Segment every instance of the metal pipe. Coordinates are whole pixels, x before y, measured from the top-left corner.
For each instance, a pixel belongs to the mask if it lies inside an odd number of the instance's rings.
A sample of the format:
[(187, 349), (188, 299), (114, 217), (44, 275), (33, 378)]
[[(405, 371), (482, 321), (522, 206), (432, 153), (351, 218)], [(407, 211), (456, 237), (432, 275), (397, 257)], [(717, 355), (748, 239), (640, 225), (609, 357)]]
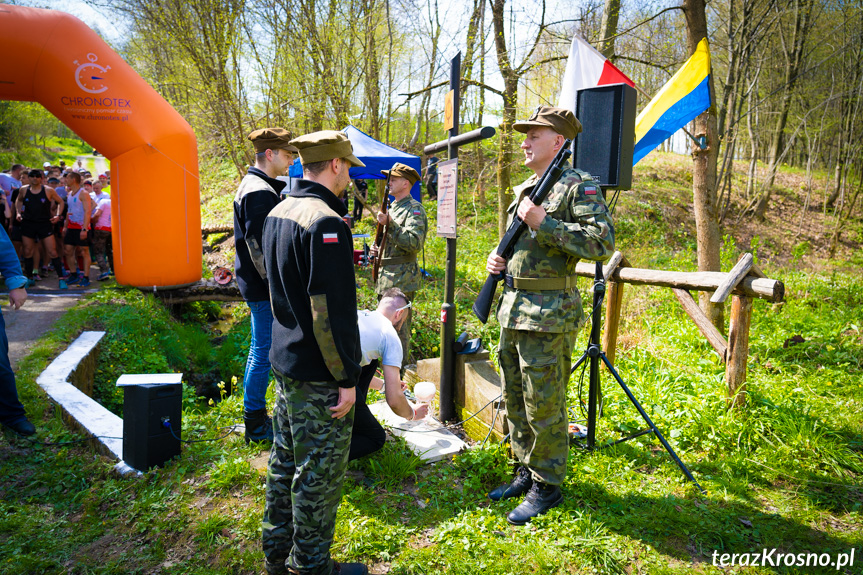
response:
[[(453, 147), (457, 148), (460, 146), (472, 143), (493, 137), (496, 133), (495, 127), (485, 126), (460, 135), (453, 136), (447, 140), (443, 140), (426, 146), (423, 150), (423, 155), (430, 155)], [(457, 134), (457, 127), (453, 129)]]

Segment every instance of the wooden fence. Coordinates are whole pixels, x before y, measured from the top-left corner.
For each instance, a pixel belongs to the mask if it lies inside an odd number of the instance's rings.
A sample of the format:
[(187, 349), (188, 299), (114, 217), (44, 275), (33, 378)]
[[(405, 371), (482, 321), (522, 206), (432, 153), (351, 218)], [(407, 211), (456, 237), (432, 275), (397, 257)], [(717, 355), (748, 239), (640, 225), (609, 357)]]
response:
[[(753, 298), (759, 298), (774, 303), (784, 301), (784, 284), (780, 281), (767, 278), (753, 263), (753, 255), (745, 253), (730, 272), (681, 272), (645, 269), (630, 267), (625, 257), (619, 252), (615, 252), (603, 269), (607, 285), (606, 298), (606, 321), (602, 345), (610, 362), (614, 364), (624, 284), (661, 286), (671, 288), (682, 307), (726, 365), (725, 374), (726, 390), (729, 406), (741, 406), (744, 402), (750, 326)], [(727, 339), (711, 322), (690, 293), (694, 290), (714, 292), (710, 300), (715, 303), (724, 303), (728, 297), (732, 297), (729, 329)], [(594, 277), (595, 265), (588, 262), (579, 262), (575, 270), (579, 276)]]

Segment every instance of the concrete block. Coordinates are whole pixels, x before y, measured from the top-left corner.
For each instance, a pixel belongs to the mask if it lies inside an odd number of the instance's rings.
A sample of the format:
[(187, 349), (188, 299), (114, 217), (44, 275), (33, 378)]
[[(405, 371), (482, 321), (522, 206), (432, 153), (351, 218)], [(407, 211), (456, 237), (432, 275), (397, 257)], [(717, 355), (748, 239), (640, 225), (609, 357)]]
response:
[[(439, 391), (440, 387), (440, 357), (436, 358), (431, 358), (418, 361), (416, 371), (417, 381), (428, 381), (434, 383)], [(456, 354), (455, 359), (456, 363), (455, 368), (456, 402), (458, 402), (458, 388), (464, 384), (464, 367), (466, 363), (470, 363), (478, 361), (484, 361), (489, 359), (489, 352), (481, 349), (478, 353), (468, 355)]]
[(417, 369), (416, 374), (420, 381), (428, 381), (434, 383), (439, 390), (440, 386), (440, 358), (421, 359), (417, 363)]
[(424, 381), (418, 377), (417, 372), (417, 365), (409, 365), (404, 368), (404, 374), (402, 378), (404, 382), (412, 386), (414, 384), (420, 381)]
[(90, 374), (89, 388), (92, 392), (92, 377), (94, 373), (98, 344), (106, 332), (84, 332), (39, 375), (37, 382), (45, 391), (51, 400), (60, 407), (65, 421), (93, 438), (96, 449), (107, 456), (117, 459), (119, 463), (114, 467), (120, 474), (141, 473), (128, 466), (122, 459), (123, 422), (121, 418), (108, 410), (70, 382), (71, 378), (82, 379)]
[(92, 350), (82, 357), (76, 366), (69, 375), (68, 381), (77, 388), (84, 392), (87, 396), (92, 397), (97, 360), (99, 356), (101, 336), (96, 342)]
[[(475, 354), (467, 355), (456, 354), (454, 400), (456, 407), (456, 415), (465, 422), (464, 429), (472, 438), (481, 440), (487, 436), (489, 428), (494, 424), (493, 436), (500, 439), (509, 433), (503, 406), (495, 419), (495, 413), (498, 406), (494, 401), (500, 394), (500, 378), (489, 359), (490, 355), (487, 350), (482, 350)], [(439, 398), (440, 382), (440, 358), (430, 358), (417, 362), (417, 375), (421, 381), (430, 381), (437, 387)], [(478, 416), (472, 419), (467, 419), (481, 410)]]
[(492, 435), (500, 439), (508, 434), (508, 428), (505, 408), (502, 403), (500, 377), (489, 360), (466, 363), (464, 374), (465, 383), (464, 388), (464, 401), (458, 405), (464, 409), (463, 421), (472, 415), (477, 414), (470, 422), (477, 422), (469, 427), (465, 425), (465, 431), (474, 439), (481, 440), (487, 436), (490, 428), (494, 428)]
[(425, 420), (417, 421), (408, 421), (395, 414), (384, 401), (369, 404), (369, 409), (381, 423), (390, 427), (391, 432), (404, 438), (413, 451), (426, 462), (433, 462), (442, 460), (450, 457), (464, 449), (466, 445), (461, 439), (446, 429), (437, 429), (442, 426), (437, 420), (429, 417)]

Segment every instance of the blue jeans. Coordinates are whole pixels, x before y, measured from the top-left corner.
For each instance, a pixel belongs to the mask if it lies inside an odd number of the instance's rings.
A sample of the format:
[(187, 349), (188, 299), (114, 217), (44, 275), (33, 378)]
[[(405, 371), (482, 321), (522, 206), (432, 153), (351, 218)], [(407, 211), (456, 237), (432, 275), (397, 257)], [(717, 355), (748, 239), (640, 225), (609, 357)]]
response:
[(272, 330), (273, 316), (269, 301), (247, 302), (251, 312), (251, 339), (248, 358), (244, 375), (244, 408), (248, 411), (255, 411), (266, 408), (266, 402), (265, 398), (268, 385), (271, 366), (269, 355), (272, 339)]
[(5, 330), (5, 322), (0, 313), (0, 420), (4, 423), (14, 423), (26, 416), (24, 408), (18, 398), (15, 377), (8, 356), (8, 339)]

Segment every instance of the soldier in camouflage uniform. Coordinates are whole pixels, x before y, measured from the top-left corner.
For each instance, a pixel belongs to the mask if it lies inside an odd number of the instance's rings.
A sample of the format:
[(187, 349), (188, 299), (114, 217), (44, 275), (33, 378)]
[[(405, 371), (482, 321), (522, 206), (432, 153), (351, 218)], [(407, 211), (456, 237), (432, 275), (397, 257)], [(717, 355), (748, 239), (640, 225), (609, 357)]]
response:
[(363, 165), (353, 154), (351, 143), (342, 132), (323, 131), (291, 140), (303, 162), (304, 178), (296, 183), (286, 198), (269, 213), (264, 223), (263, 250), (274, 318), (270, 358), (276, 381), (276, 404), (273, 414), (273, 445), (269, 460), (263, 528), (263, 546), (268, 574), (333, 575), (361, 575), (369, 572), (361, 563), (337, 564), (329, 556), (349, 451), (361, 357), (351, 231), (342, 218), (348, 211), (340, 199), (349, 181), (349, 167)]
[(488, 497), (498, 500), (527, 494), (524, 500), (506, 517), (510, 523), (520, 525), (560, 504), (564, 498), (559, 488), (565, 477), (568, 452), (566, 393), (576, 335), (585, 320), (580, 295), (576, 287), (575, 266), (580, 259), (605, 260), (614, 250), (613, 224), (600, 189), (587, 173), (570, 168), (565, 170), (541, 206), (537, 206), (527, 197), (566, 140), (573, 139), (582, 129), (571, 111), (559, 108), (540, 107), (529, 120), (515, 123), (513, 128), (527, 135), (524, 142), (525, 164), (536, 174), (514, 189), (516, 198), (508, 208), (510, 223), (516, 212), (530, 228), (518, 241), (511, 258), (506, 260), (493, 251), (488, 258), (487, 269), (491, 274), (505, 271), (505, 286), (499, 302), (497, 316), (501, 326), (499, 358), (513, 451), (520, 464), (513, 481), (492, 491)]
[[(427, 218), (423, 206), (410, 195), (411, 188), (421, 178), (415, 169), (397, 162), (390, 170), (382, 170), (382, 174), (389, 177), (389, 192), (395, 198), (386, 214), (378, 213), (378, 222), (382, 225), (388, 225), (387, 238), (375, 292), (380, 296), (390, 288), (396, 287), (402, 290), (409, 301), (413, 301), (416, 291), (421, 287), (422, 277), (416, 256), (423, 248), (427, 231)], [(398, 330), (403, 352), (402, 366), (408, 364), (412, 317), (412, 310), (408, 309), (409, 314), (407, 319)], [(377, 256), (377, 249), (373, 248), (372, 255)]]

